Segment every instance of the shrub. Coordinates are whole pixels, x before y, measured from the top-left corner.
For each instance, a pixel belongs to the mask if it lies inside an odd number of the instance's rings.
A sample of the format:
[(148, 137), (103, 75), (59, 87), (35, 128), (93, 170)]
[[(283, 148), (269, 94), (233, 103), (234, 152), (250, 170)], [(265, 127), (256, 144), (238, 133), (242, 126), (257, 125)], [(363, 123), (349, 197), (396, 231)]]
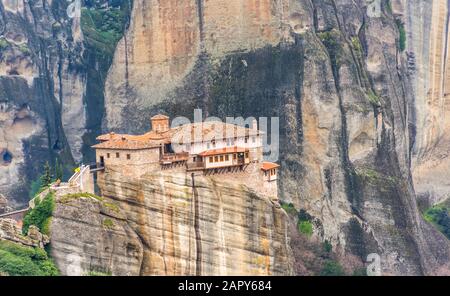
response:
[(45, 234), (50, 234), (44, 231), (49, 231), (49, 225), (52, 214), (55, 207), (54, 193), (50, 191), (42, 201), (36, 203), (35, 208), (29, 211), (25, 216), (23, 220), (23, 226), (22, 230), (24, 235), (26, 235), (30, 226), (33, 225), (37, 226), (41, 231), (41, 232)]
[(122, 36), (125, 28), (126, 19), (125, 12), (119, 8), (112, 7), (105, 9), (91, 9), (83, 8), (81, 18), (81, 27), (86, 39), (86, 42), (91, 46), (95, 48), (99, 51), (110, 56), (113, 54), (116, 44)]
[(323, 242), (323, 248), (325, 252), (330, 253), (332, 250), (332, 245), (328, 240), (325, 240), (324, 244)]
[(55, 276), (59, 274), (58, 270), (52, 261), (48, 257), (44, 250), (37, 248), (27, 247), (7, 241), (0, 241), (0, 273), (12, 276)]
[(311, 222), (309, 221), (299, 221), (298, 226), (298, 228), (299, 232), (308, 236), (311, 236), (313, 233), (313, 226)]
[(375, 93), (373, 90), (369, 90), (368, 95), (369, 101), (372, 105), (377, 106), (381, 106), (380, 99), (381, 98), (377, 95)]
[(296, 210), (294, 205), (291, 203), (287, 204), (289, 203), (281, 203), (281, 206), (288, 214), (297, 215), (297, 210)]
[(103, 226), (109, 229), (112, 229), (114, 227), (114, 223), (111, 219), (107, 218), (103, 220)]
[(432, 207), (425, 212), (424, 215), (425, 220), (431, 223), (449, 239), (450, 239), (450, 207), (449, 207), (444, 203)]
[(306, 210), (302, 209), (301, 209), (298, 214), (298, 219), (301, 221), (311, 221), (312, 219), (312, 217), (309, 213), (308, 214)]
[(327, 261), (326, 261), (321, 271), (320, 272), (320, 276), (343, 276), (346, 274), (345, 273), (341, 265), (338, 263), (334, 261), (329, 260)]
[(399, 49), (402, 53), (406, 48), (406, 33), (403, 22), (397, 18), (396, 23), (399, 33), (399, 39), (398, 43)]

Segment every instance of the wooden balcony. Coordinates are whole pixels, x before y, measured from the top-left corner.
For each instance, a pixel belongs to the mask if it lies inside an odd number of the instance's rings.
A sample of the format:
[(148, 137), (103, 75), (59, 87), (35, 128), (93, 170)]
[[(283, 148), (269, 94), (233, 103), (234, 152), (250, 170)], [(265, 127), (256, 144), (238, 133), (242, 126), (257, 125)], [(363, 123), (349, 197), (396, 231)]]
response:
[(161, 157), (161, 161), (160, 159), (161, 164), (170, 164), (178, 162), (184, 162), (188, 160), (189, 158), (189, 153), (185, 152), (186, 153), (181, 153), (165, 154)]
[(203, 162), (188, 162), (186, 165), (188, 171), (193, 171), (204, 170), (205, 168), (205, 163)]

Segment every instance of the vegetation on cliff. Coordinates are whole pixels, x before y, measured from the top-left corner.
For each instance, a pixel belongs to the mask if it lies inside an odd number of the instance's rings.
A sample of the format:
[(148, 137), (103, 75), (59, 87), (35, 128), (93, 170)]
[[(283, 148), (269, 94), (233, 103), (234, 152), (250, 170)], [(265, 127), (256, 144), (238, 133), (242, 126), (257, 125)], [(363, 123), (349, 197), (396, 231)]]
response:
[(55, 207), (55, 201), (54, 194), (51, 190), (42, 201), (36, 198), (35, 208), (29, 211), (26, 215), (23, 220), (23, 226), (22, 230), (24, 234), (28, 233), (28, 230), (31, 225), (34, 225), (38, 227), (42, 233), (48, 235), (50, 231), (49, 228), (51, 221), (52, 214)]
[(450, 239), (450, 199), (448, 199), (444, 202), (429, 208), (424, 214), (424, 219), (431, 223), (449, 239)]
[(0, 274), (4, 274), (12, 276), (57, 276), (59, 273), (54, 263), (49, 258), (47, 254), (43, 249), (28, 247), (5, 241), (0, 241)]
[(81, 23), (82, 29), (87, 43), (99, 51), (111, 56), (113, 55), (116, 45), (122, 36), (124, 31), (124, 26), (126, 15), (125, 9), (121, 9), (120, 7), (112, 7), (104, 9), (93, 9), (83, 8), (82, 12)]

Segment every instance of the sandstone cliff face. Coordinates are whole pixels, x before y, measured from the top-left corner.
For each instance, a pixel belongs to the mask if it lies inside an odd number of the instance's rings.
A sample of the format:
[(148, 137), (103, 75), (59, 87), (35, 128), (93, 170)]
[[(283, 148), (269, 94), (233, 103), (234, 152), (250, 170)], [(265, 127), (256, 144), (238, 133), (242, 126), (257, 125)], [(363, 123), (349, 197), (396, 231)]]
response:
[(429, 199), (429, 203), (436, 203), (443, 200), (449, 196), (450, 188), (449, 181), (441, 178), (450, 171), (449, 152), (450, 136), (449, 138), (450, 121), (449, 117), (450, 107), (448, 96), (448, 88), (450, 75), (448, 67), (449, 51), (449, 7), (447, 1), (406, 1), (402, 13), (407, 25), (408, 41), (408, 62), (415, 98), (413, 106), (415, 130), (416, 134), (413, 151), (414, 155), (412, 167), (415, 188), (419, 196)]
[[(416, 194), (430, 196), (431, 202), (439, 200), (449, 193), (446, 177), (448, 170), (448, 103), (446, 99), (448, 45), (448, 6), (444, 0), (411, 1), (395, 0), (389, 6), (382, 0), (378, 15), (367, 14), (366, 1), (360, 0), (278, 0), (274, 1), (214, 0), (152, 1), (134, 0), (130, 26), (117, 48), (105, 85), (103, 103), (103, 90), (97, 94), (90, 87), (87, 111), (89, 133), (100, 132), (102, 119), (104, 129), (128, 132), (142, 132), (149, 127), (148, 116), (156, 111), (191, 117), (195, 106), (214, 116), (280, 116), (280, 147), (282, 170), (280, 176), (280, 197), (311, 214), (318, 222), (313, 231), (321, 239), (328, 239), (339, 252), (355, 254), (363, 261), (369, 253), (381, 254), (383, 271), (387, 274), (431, 274), (448, 272), (450, 253), (448, 241), (422, 220), (416, 204)], [(13, 73), (10, 66), (2, 66), (4, 72), (10, 71), (4, 84), (11, 106), (4, 115), (2, 133), (11, 147), (3, 152), (4, 165), (0, 167), (4, 193), (18, 185), (17, 177), (23, 165), (14, 167), (14, 161), (20, 162), (27, 155), (31, 155), (30, 163), (35, 163), (38, 154), (56, 148), (61, 155), (70, 148), (70, 158), (76, 154), (82, 112), (67, 112), (65, 116), (74, 120), (64, 121), (50, 75), (29, 89), (30, 73), (56, 73), (50, 59), (60, 55), (36, 45), (29, 50), (38, 57), (49, 57), (43, 66), (26, 55), (14, 52), (21, 43), (20, 38), (7, 37), (16, 44), (6, 52), (16, 60)], [(3, 26), (20, 31), (19, 10), (6, 6), (2, 0)], [(25, 123), (33, 125), (33, 134), (9, 133), (23, 107), (27, 112)], [(43, 24), (52, 15), (45, 1), (35, 1), (36, 7), (28, 18), (39, 16)], [(107, 195), (118, 200), (127, 200), (122, 191), (129, 185), (113, 189), (111, 184), (104, 183)], [(400, 52), (400, 32), (395, 17), (405, 22), (407, 50)], [(166, 272), (161, 263), (191, 262), (191, 259), (165, 261), (145, 268), (160, 275)], [(162, 257), (160, 247), (145, 252), (144, 259)], [(196, 265), (214, 272), (222, 265), (210, 262)], [(34, 153), (26, 154), (28, 136), (39, 140), (31, 143)], [(131, 220), (151, 234), (142, 217)], [(145, 196), (145, 189), (130, 181), (132, 190)], [(37, 36), (51, 36), (37, 25)], [(74, 110), (81, 110), (79, 99), (72, 99)], [(122, 201), (131, 214), (139, 211)], [(60, 81), (81, 81), (77, 75)], [(194, 273), (192, 265), (182, 269)], [(62, 25), (65, 30), (72, 31), (72, 26)], [(179, 272), (179, 265), (170, 265)]]
[[(147, 6), (137, 1), (132, 14), (134, 21), (119, 46), (106, 85), (106, 108), (105, 127), (128, 131), (141, 131), (148, 127), (147, 114), (157, 110), (190, 117), (193, 107), (201, 107), (208, 114), (219, 116), (279, 116), (281, 120), (281, 162), (280, 195), (283, 200), (307, 211), (321, 222), (314, 230), (319, 237), (330, 240), (337, 249), (355, 254), (364, 260), (370, 252), (382, 255), (383, 272), (389, 274), (415, 274), (430, 273), (449, 262), (449, 244), (424, 224), (417, 208), (410, 170), (412, 158), (410, 150), (415, 140), (409, 124), (413, 115), (408, 108), (415, 97), (408, 80), (407, 61), (399, 49), (399, 29), (392, 14), (385, 4), (379, 7), (380, 15), (368, 15), (365, 1), (272, 1), (270, 7), (259, 0), (260, 6), (247, 6), (248, 1), (211, 1), (186, 1), (182, 15), (163, 14), (178, 11), (170, 8), (171, 2)], [(260, 33), (238, 44), (233, 41), (254, 33), (252, 24), (265, 23)], [(393, 14), (401, 13), (403, 3), (397, 1), (392, 5)], [(211, 17), (219, 6), (227, 18)], [(183, 38), (173, 38), (181, 33)], [(444, 244), (438, 249), (437, 242)]]
[(56, 198), (56, 205), (53, 215), (51, 227), (51, 255), (62, 275), (75, 276), (87, 275), (93, 272), (124, 276), (140, 274), (143, 251), (143, 247), (140, 239), (128, 224), (123, 214), (119, 209), (104, 202), (89, 197), (85, 198), (81, 197), (71, 199), (59, 194)]
[(179, 173), (166, 173), (146, 175), (140, 180), (130, 180), (110, 170), (99, 184), (103, 195), (117, 202), (126, 214), (127, 221), (140, 238), (144, 247), (144, 254), (140, 275), (293, 275), (292, 257), (288, 241), (287, 224), (287, 214), (267, 198), (259, 196), (249, 191), (245, 186), (219, 181), (220, 177), (193, 177), (189, 174)]
[[(96, 36), (96, 48), (84, 38), (78, 11), (72, 19), (67, 12), (68, 6), (76, 1), (49, 1), (1, 0), (0, 5), (0, 191), (9, 198), (12, 206), (20, 207), (27, 201), (30, 184), (38, 178), (44, 163), (48, 160), (52, 165), (58, 160), (68, 175), (76, 162), (88, 161), (92, 154), (88, 148), (100, 131), (102, 113), (104, 77), (111, 63), (112, 54), (101, 52), (99, 48), (116, 46), (112, 39), (107, 41), (111, 44), (103, 45), (96, 28), (87, 28)], [(87, 4), (91, 8), (107, 6), (108, 0)], [(120, 26), (121, 18), (115, 26)]]
[(251, 192), (244, 186), (226, 182), (221, 182), (212, 177), (194, 177), (181, 173), (149, 174), (138, 180), (127, 178), (113, 171), (109, 170), (99, 182), (103, 198), (69, 197), (62, 193), (56, 195), (56, 208), (53, 214), (51, 229), (51, 247), (52, 257), (63, 275), (84, 275), (93, 272), (109, 273), (113, 275), (293, 275), (293, 259), (288, 236), (288, 219), (286, 213), (267, 198), (259, 196)]
[(0, 190), (10, 199), (12, 205), (23, 203), (27, 196), (27, 189), (45, 160), (59, 158), (69, 164), (73, 158), (81, 159), (80, 145), (85, 126), (85, 116), (83, 99), (84, 87), (84, 74), (75, 70), (83, 50), (79, 37), (80, 26), (70, 21), (64, 11), (68, 4), (57, 1), (12, 1), (2, 0), (0, 4), (0, 88), (0, 153), (2, 157), (0, 168)]

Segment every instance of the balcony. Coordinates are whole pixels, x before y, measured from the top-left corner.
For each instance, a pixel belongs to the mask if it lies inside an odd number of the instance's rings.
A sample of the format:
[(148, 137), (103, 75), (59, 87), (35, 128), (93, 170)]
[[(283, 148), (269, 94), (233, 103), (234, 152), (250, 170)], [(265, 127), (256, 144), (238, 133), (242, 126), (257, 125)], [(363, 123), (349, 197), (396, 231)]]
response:
[(189, 162), (185, 165), (187, 166), (187, 170), (190, 171), (204, 170), (205, 168), (205, 163), (203, 162)]
[(160, 159), (161, 164), (170, 164), (180, 162), (184, 162), (188, 160), (189, 158), (189, 153), (185, 152), (181, 153), (164, 154), (161, 158), (161, 161)]

